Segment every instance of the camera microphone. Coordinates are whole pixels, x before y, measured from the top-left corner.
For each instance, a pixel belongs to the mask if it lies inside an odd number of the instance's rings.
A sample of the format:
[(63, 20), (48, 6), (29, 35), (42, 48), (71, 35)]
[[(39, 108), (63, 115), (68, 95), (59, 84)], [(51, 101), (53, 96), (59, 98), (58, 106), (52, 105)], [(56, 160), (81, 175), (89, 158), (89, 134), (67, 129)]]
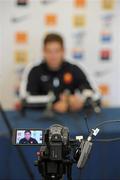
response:
[(99, 130), (97, 127), (96, 129), (92, 129), (89, 136), (88, 137), (86, 141), (82, 140), (82, 142), (80, 146), (81, 153), (78, 160), (77, 165), (78, 168), (83, 168), (88, 158), (92, 148), (93, 143), (92, 142), (92, 138), (93, 134), (95, 136), (98, 134)]
[(91, 151), (92, 145), (94, 143), (91, 142), (91, 138), (90, 135), (86, 141), (82, 141), (81, 145), (80, 149), (81, 147), (81, 154), (77, 163), (77, 167), (79, 168), (83, 168), (86, 162)]

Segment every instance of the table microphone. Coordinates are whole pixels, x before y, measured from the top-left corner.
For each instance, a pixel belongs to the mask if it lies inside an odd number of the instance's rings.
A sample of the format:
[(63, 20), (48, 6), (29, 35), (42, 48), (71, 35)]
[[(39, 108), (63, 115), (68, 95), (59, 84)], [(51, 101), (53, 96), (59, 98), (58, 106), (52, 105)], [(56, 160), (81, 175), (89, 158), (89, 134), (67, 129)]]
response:
[(49, 91), (48, 96), (49, 96), (49, 100), (46, 106), (46, 108), (43, 114), (44, 114), (45, 117), (53, 117), (54, 115), (53, 111), (52, 110), (52, 106), (55, 99), (55, 96), (53, 92), (51, 91)]
[(85, 109), (93, 108), (94, 112), (99, 113), (101, 112), (101, 98), (99, 94), (95, 93), (91, 90), (89, 89), (85, 89), (84, 91), (83, 89), (82, 95), (84, 103), (85, 103), (84, 106)]

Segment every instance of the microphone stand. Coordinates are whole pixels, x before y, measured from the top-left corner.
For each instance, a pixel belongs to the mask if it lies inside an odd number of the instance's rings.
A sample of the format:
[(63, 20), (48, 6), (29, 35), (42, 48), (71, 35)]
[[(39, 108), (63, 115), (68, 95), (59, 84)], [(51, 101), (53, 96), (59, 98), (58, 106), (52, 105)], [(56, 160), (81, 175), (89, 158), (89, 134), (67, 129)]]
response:
[[(26, 159), (21, 148), (17, 146), (16, 145), (16, 149), (21, 159), (21, 161), (22, 161), (25, 168), (27, 172), (28, 173), (31, 180), (34, 180), (34, 176)], [(4, 110), (3, 109), (2, 105), (0, 103), (0, 113), (6, 125), (11, 139), (12, 139), (12, 135), (13, 131), (12, 127), (8, 119)]]

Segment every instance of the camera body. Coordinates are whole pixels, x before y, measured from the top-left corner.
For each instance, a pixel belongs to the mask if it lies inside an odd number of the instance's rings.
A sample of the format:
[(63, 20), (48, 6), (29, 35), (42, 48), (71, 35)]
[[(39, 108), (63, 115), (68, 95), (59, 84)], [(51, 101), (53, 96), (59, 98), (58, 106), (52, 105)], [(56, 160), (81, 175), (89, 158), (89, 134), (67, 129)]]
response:
[(46, 145), (46, 150), (47, 154), (45, 153), (47, 158), (49, 158), (51, 160), (58, 161), (62, 161), (65, 157), (68, 152), (69, 142), (69, 131), (67, 127), (64, 127), (60, 125), (56, 124), (52, 126), (48, 129), (47, 130), (44, 137), (45, 138), (44, 141)]
[(72, 164), (76, 162), (76, 161), (73, 157), (72, 153), (72, 149), (73, 149), (80, 146), (80, 142), (79, 141), (75, 139), (75, 140), (70, 139), (69, 134), (69, 129), (66, 127), (56, 124), (52, 125), (54, 126), (48, 127), (50, 128), (46, 130), (44, 137), (44, 145), (40, 147), (40, 151), (37, 153), (38, 157), (36, 164), (38, 167), (40, 173), (44, 179), (61, 179), (63, 175), (67, 173), (67, 174), (70, 179), (71, 175), (71, 170)]

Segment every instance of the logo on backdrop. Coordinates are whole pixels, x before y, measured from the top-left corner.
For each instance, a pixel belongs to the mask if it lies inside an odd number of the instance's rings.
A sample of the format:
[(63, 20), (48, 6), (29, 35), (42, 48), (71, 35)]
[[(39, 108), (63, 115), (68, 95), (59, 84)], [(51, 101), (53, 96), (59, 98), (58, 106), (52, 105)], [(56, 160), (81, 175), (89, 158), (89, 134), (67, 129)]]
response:
[(17, 44), (18, 43), (27, 43), (28, 41), (28, 34), (25, 32), (17, 32), (15, 36)]
[(17, 0), (17, 5), (24, 6), (28, 4), (28, 0)]
[(110, 32), (108, 31), (103, 31), (101, 34), (101, 41), (107, 43), (111, 42), (112, 38), (112, 36)]
[(108, 13), (110, 14), (105, 14), (101, 16), (101, 18), (103, 25), (106, 25), (104, 26), (108, 27), (112, 24), (114, 15), (112, 14), (114, 13)]
[(57, 25), (57, 15), (55, 14), (47, 14), (45, 17), (45, 24), (49, 26), (53, 26)]
[(48, 4), (60, 1), (62, 0), (40, 0), (40, 3), (47, 5)]
[(113, 10), (115, 6), (115, 0), (102, 0), (102, 8), (106, 10)]
[(85, 27), (86, 23), (86, 19), (84, 15), (75, 15), (73, 18), (73, 26), (77, 28), (78, 27)]
[(111, 58), (111, 50), (109, 49), (104, 49), (100, 51), (100, 59), (103, 60), (110, 60)]
[(18, 23), (23, 21), (29, 18), (29, 14), (25, 14), (27, 15), (23, 15), (12, 17), (11, 20), (13, 23)]
[(85, 35), (85, 31), (78, 31), (73, 34), (73, 38), (74, 46), (78, 46), (83, 44)]
[(72, 54), (73, 59), (78, 60), (83, 60), (84, 56), (84, 50), (80, 48), (75, 48), (77, 49), (73, 49)]
[(106, 69), (99, 71), (95, 71), (94, 73), (94, 77), (101, 78), (102, 76), (102, 79), (104, 75), (105, 76), (111, 74), (113, 71), (113, 69)]
[(14, 54), (15, 63), (18, 64), (27, 64), (28, 62), (28, 52), (25, 50), (16, 50)]
[(106, 84), (100, 84), (99, 87), (99, 91), (100, 89), (101, 94), (105, 96), (109, 94), (110, 90), (110, 87)]
[(76, 8), (77, 6), (77, 8), (79, 7), (83, 8), (81, 7), (85, 7), (86, 4), (86, 0), (74, 0), (74, 4)]

